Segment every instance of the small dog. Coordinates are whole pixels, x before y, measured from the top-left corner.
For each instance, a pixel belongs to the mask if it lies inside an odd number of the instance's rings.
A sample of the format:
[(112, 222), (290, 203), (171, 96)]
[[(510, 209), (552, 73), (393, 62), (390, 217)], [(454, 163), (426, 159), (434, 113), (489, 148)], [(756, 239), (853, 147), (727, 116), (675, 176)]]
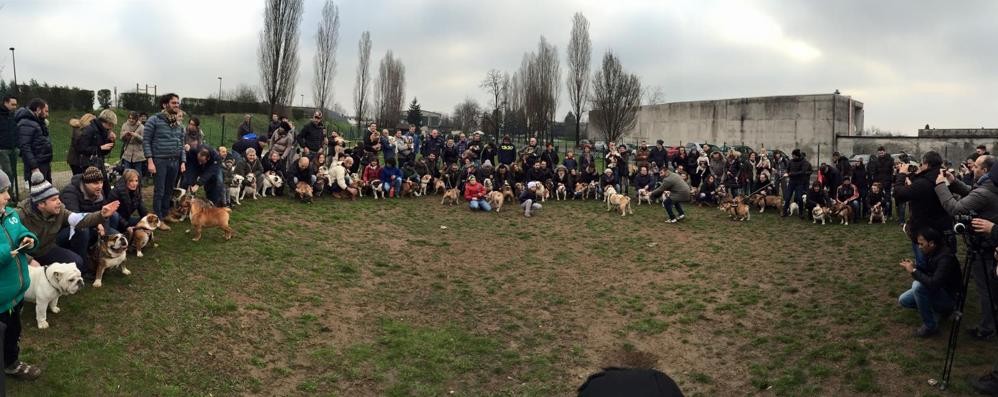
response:
[(596, 200), (600, 200), (602, 191), (599, 187), (599, 182), (594, 180), (590, 182), (585, 198), (588, 200), (590, 195)]
[(61, 296), (75, 294), (85, 285), (80, 271), (74, 263), (54, 263), (46, 267), (36, 266), (28, 266), (30, 284), (24, 296), (26, 301), (35, 303), (36, 321), (39, 329), (45, 329), (49, 327), (47, 320), (47, 312), (49, 308), (54, 313), (59, 313), (58, 301)]
[(722, 211), (727, 212), (731, 219), (737, 221), (746, 221), (750, 219), (750, 208), (748, 204), (743, 201), (743, 197), (739, 196), (731, 200), (726, 200), (720, 207)]
[(372, 191), (374, 199), (380, 199), (378, 198), (385, 199), (386, 197), (386, 193), (383, 189), (383, 185), (382, 181), (378, 179), (374, 179), (369, 182), (369, 185)]
[(550, 189), (543, 183), (539, 183), (535, 185), (537, 186), (536, 193), (539, 198), (541, 202), (545, 202), (547, 198), (548, 198), (550, 193)]
[(491, 206), (495, 209), (496, 213), (500, 212), (505, 200), (505, 193), (498, 191), (493, 191), (488, 193), (486, 197)]
[(136, 257), (143, 257), (143, 253), (142, 251), (149, 243), (153, 242), (154, 235), (154, 231), (159, 227), (161, 222), (158, 216), (150, 213), (143, 217), (139, 221), (131, 230), (131, 234), (129, 238), (136, 252)]
[(434, 190), (435, 194), (439, 193), (440, 194), (445, 194), (447, 190), (445, 182), (441, 179), (438, 178), (434, 183)]
[(812, 223), (816, 224), (820, 220), (821, 224), (824, 226), (829, 219), (829, 215), (827, 210), (820, 205), (816, 205), (812, 210), (811, 214), (813, 219)]
[(314, 197), (321, 197), (322, 195), (327, 189), (329, 185), (329, 181), (328, 177), (324, 174), (317, 174), (316, 182), (313, 188), (313, 193)]
[(240, 201), (242, 196), (242, 188), (245, 178), (241, 175), (233, 175), (232, 180), (228, 189), (228, 193), (232, 202), (237, 205), (241, 205)]
[(563, 200), (568, 200), (567, 189), (564, 183), (558, 183), (558, 185), (555, 192), (556, 198), (556, 200), (560, 201)]
[(401, 185), (401, 192), (399, 197), (413, 197), (419, 191), (415, 187), (415, 183), (409, 179), (404, 179)]
[(420, 177), (420, 185), (418, 190), (416, 196), (419, 197), (427, 195), (428, 185), (432, 181), (432, 177), (429, 173)]
[(127, 255), (127, 251), (129, 244), (128, 240), (122, 233), (111, 235), (107, 235), (100, 237), (96, 245), (91, 249), (90, 254), (91, 262), (94, 264), (96, 276), (93, 285), (96, 289), (102, 287), (102, 277), (106, 269), (116, 268), (120, 266), (123, 274), (126, 276), (132, 274), (124, 265)]
[(447, 190), (444, 194), (440, 205), (444, 205), (449, 201), (453, 205), (457, 205), (459, 200), (460, 191), (456, 188), (452, 188)]
[(187, 219), (190, 213), (191, 208), (192, 196), (184, 194), (173, 207), (172, 206), (164, 220), (169, 223), (176, 223), (181, 222)]
[(490, 192), (493, 191), (494, 187), (493, 182), (491, 178), (484, 178), (482, 182), (486, 192)]
[(229, 225), (231, 209), (226, 207), (215, 207), (211, 206), (210, 202), (200, 199), (195, 199), (190, 202), (190, 215), (191, 223), (194, 234), (192, 241), (199, 241), (202, 236), (202, 229), (206, 227), (220, 227), (224, 232), (224, 239), (229, 240), (233, 237), (234, 231)]
[(504, 200), (508, 200), (512, 202), (515, 198), (513, 191), (513, 189), (509, 184), (507, 181), (501, 189), (501, 191), (504, 197)]
[(869, 224), (873, 224), (875, 221), (879, 221), (879, 223), (886, 223), (886, 218), (884, 214), (884, 208), (880, 203), (876, 203), (870, 210), (871, 214), (870, 215)]
[(757, 193), (750, 197), (750, 202), (759, 208), (759, 213), (763, 213), (767, 207), (777, 208), (777, 209), (781, 208), (781, 203), (782, 201), (779, 196), (771, 195), (764, 195), (760, 193)]
[(839, 218), (840, 224), (848, 226), (853, 214), (853, 210), (851, 206), (845, 203), (836, 203), (832, 208), (831, 215)]
[(791, 202), (789, 208), (789, 212), (788, 216), (799, 215), (800, 215), (800, 209), (799, 205), (795, 202)]
[(574, 193), (573, 195), (573, 199), (582, 199), (586, 194), (588, 185), (584, 183), (578, 182), (575, 185)]
[(625, 216), (627, 212), (633, 214), (633, 210), (630, 204), (630, 197), (622, 194), (618, 194), (612, 186), (607, 186), (604, 196), (606, 197), (605, 201), (607, 204), (607, 210), (608, 212), (612, 210), (614, 205), (621, 211), (621, 216)]
[(652, 203), (651, 196), (651, 192), (646, 189), (642, 188), (643, 189), (638, 189), (637, 194), (637, 205), (641, 205), (641, 201), (646, 201), (650, 206)]
[[(240, 199), (245, 198), (247, 194), (251, 196), (254, 200), (258, 198), (256, 177), (254, 173), (248, 173), (245, 177), (245, 181), (244, 186), (240, 194)], [(235, 179), (235, 176), (232, 178)]]
[(313, 196), (313, 190), (312, 186), (308, 183), (303, 181), (299, 181), (296, 186), (295, 192), (296, 198), (300, 200), (305, 203), (311, 203)]
[(271, 192), (271, 196), (276, 196), (276, 190), (283, 186), (283, 179), (277, 173), (273, 171), (269, 171), (263, 175), (263, 180), (262, 185), (263, 187), (261, 196), (266, 197), (267, 195), (267, 191), (270, 190)]

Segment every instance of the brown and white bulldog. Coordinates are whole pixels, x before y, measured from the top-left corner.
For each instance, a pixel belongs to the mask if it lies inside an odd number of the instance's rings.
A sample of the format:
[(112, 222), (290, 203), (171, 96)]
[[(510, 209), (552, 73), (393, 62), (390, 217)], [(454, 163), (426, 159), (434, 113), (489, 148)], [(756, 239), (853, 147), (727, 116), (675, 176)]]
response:
[(883, 206), (879, 202), (870, 209), (871, 214), (870, 215), (869, 224), (873, 224), (875, 222), (886, 223), (886, 219)]
[(136, 252), (136, 257), (143, 257), (142, 249), (153, 242), (154, 235), (154, 231), (160, 227), (161, 222), (158, 216), (150, 213), (140, 219), (138, 223), (134, 227), (130, 228), (131, 232), (129, 238)]
[(296, 198), (306, 203), (311, 203), (313, 196), (313, 190), (312, 186), (308, 183), (303, 181), (299, 181), (296, 185), (295, 194)]
[(816, 224), (819, 220), (823, 226), (829, 219), (829, 211), (824, 207), (820, 205), (817, 205), (812, 209), (811, 214), (813, 219), (812, 223)]
[(428, 186), (432, 179), (432, 177), (429, 173), (420, 177), (420, 183), (419, 188), (416, 193), (416, 196), (419, 197), (427, 195)]
[(225, 207), (214, 207), (206, 200), (196, 199), (191, 202), (190, 218), (192, 227), (194, 234), (193, 241), (200, 241), (202, 229), (206, 227), (220, 227), (224, 232), (224, 239), (228, 240), (232, 238), (234, 234), (234, 230), (229, 225), (229, 220), (232, 209)]
[(615, 189), (611, 186), (607, 186), (604, 194), (608, 212), (612, 210), (614, 205), (621, 211), (621, 216), (625, 216), (628, 212), (633, 215), (633, 210), (630, 203), (631, 199), (625, 195), (617, 193)]
[(637, 205), (641, 205), (642, 201), (646, 201), (648, 205), (652, 204), (651, 195), (651, 191), (643, 188), (642, 189), (638, 189), (637, 194)]
[(119, 233), (112, 235), (106, 235), (99, 238), (97, 244), (91, 248), (90, 253), (91, 262), (95, 268), (95, 280), (92, 285), (96, 288), (102, 287), (102, 277), (106, 269), (116, 268), (120, 266), (123, 274), (126, 276), (132, 274), (124, 265), (127, 255), (127, 251), (129, 244), (128, 240), (124, 234)]
[(496, 213), (500, 212), (505, 200), (505, 194), (500, 191), (493, 191), (488, 193), (486, 197), (491, 206), (495, 209)]
[(447, 190), (444, 194), (442, 199), (441, 204), (444, 205), (449, 202), (453, 205), (457, 205), (459, 200), (460, 192), (458, 188), (453, 188)]
[(836, 217), (840, 220), (840, 224), (849, 225), (850, 220), (852, 219), (853, 211), (852, 207), (845, 203), (840, 202), (833, 205), (831, 212), (831, 215)]

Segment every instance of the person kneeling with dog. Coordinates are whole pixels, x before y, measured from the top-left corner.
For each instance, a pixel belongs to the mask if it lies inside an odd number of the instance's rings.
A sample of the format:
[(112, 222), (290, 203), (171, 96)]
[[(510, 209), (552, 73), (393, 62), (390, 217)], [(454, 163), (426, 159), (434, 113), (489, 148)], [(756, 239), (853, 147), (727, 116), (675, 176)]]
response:
[(0, 323), (3, 323), (3, 360), (5, 373), (17, 379), (32, 380), (38, 378), (42, 372), (39, 368), (19, 361), (19, 342), (21, 334), (21, 315), (24, 296), (30, 285), (29, 271), (28, 267), (30, 261), (27, 255), (38, 248), (36, 235), (29, 231), (21, 221), (17, 212), (6, 207), (10, 197), (11, 182), (6, 173), (0, 170), (0, 223), (7, 238), (0, 240), (0, 251), (12, 253), (0, 255), (0, 307)]
[(531, 217), (533, 212), (538, 211), (542, 208), (541, 204), (537, 202), (538, 198), (537, 193), (537, 189), (541, 182), (532, 181), (527, 183), (527, 188), (520, 194), (518, 198), (520, 205), (524, 210), (525, 217)]
[[(32, 174), (29, 198), (22, 201), (17, 209), (21, 221), (29, 230), (37, 235), (39, 243), (33, 258), (43, 266), (58, 262), (74, 262), (86, 279), (92, 280), (95, 276), (92, 272), (86, 274), (88, 267), (85, 261), (86, 252), (74, 252), (73, 247), (68, 244), (78, 232), (102, 224), (116, 212), (120, 202), (114, 201), (102, 206), (99, 211), (87, 213), (75, 213), (67, 210), (63, 205), (58, 192), (40, 172)], [(59, 239), (65, 235), (66, 239)]]
[[(651, 198), (654, 199), (664, 194), (663, 204), (669, 217), (667, 223), (674, 223), (685, 218), (685, 214), (682, 208), (681, 203), (690, 201), (691, 190), (688, 184), (676, 173), (670, 171), (667, 167), (662, 167), (659, 172), (659, 187), (651, 192)], [(678, 219), (673, 212), (673, 207), (678, 213)]]
[(939, 331), (938, 322), (948, 317), (954, 309), (957, 296), (962, 288), (962, 274), (957, 258), (950, 250), (943, 234), (933, 228), (923, 228), (916, 235), (917, 246), (925, 257), (924, 264), (918, 264), (907, 258), (900, 262), (900, 266), (914, 278), (911, 289), (898, 296), (898, 302), (903, 307), (917, 310), (923, 322), (913, 335), (924, 338), (936, 335)]
[[(104, 192), (109, 190), (104, 188), (104, 178), (98, 167), (90, 166), (81, 174), (73, 176), (70, 181), (60, 192), (60, 199), (66, 210), (76, 213), (84, 213), (99, 212), (104, 205), (114, 200), (109, 200)], [(90, 262), (89, 248), (97, 241), (100, 236), (118, 234), (117, 228), (121, 220), (118, 214), (114, 213), (111, 217), (101, 224), (89, 228), (63, 229), (59, 234), (58, 241), (60, 245), (68, 247), (83, 258), (86, 268), (81, 270), (85, 275), (95, 273)]]
[(470, 175), (465, 186), (464, 196), (465, 200), (469, 202), (469, 207), (472, 211), (479, 210), (486, 212), (491, 211), (491, 206), (485, 198), (485, 190), (484, 185), (478, 183), (474, 175)]
[(197, 191), (199, 186), (204, 186), (207, 197), (214, 205), (219, 207), (224, 206), (224, 194), (225, 188), (222, 180), (220, 168), (221, 160), (220, 154), (206, 145), (201, 145), (192, 149), (187, 155), (188, 159), (194, 158), (194, 161), (189, 161), (186, 171), (183, 175), (182, 188), (188, 189), (193, 193)]

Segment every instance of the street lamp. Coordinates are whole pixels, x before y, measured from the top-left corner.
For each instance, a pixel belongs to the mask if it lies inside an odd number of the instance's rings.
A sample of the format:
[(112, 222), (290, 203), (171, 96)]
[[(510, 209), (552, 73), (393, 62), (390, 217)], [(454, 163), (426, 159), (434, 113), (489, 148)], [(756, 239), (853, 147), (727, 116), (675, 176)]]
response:
[(301, 107), (305, 108), (304, 107), (304, 94), (301, 94)]
[(218, 100), (221, 101), (222, 99), (222, 77), (217, 77), (217, 78), (219, 81), (219, 89)]
[(14, 92), (16, 93), (19, 91), (17, 87), (16, 65), (15, 54), (15, 48), (10, 46), (9, 50), (11, 51), (12, 55), (13, 77), (14, 75)]

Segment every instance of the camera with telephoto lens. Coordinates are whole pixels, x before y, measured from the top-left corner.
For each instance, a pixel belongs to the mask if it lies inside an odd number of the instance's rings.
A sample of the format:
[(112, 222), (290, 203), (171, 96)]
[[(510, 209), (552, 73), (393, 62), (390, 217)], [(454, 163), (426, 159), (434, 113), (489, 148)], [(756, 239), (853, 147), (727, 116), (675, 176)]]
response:
[(954, 215), (954, 222), (953, 231), (958, 234), (964, 234), (972, 231), (971, 223), (974, 218), (978, 217), (977, 213), (971, 210), (969, 214), (964, 214)]

